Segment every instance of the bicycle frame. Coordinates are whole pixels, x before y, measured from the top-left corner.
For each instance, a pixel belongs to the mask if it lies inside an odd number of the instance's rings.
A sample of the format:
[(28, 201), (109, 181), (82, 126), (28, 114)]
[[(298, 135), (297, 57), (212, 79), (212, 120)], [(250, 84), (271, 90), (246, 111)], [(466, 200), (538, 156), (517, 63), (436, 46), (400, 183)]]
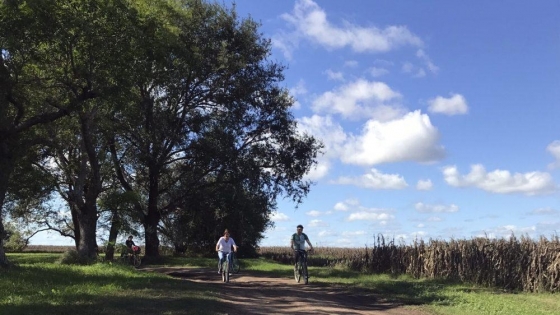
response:
[(225, 253), (221, 251), (222, 255), (222, 257), (220, 260), (220, 267), (222, 270), (222, 278), (223, 282), (229, 282), (229, 276), (232, 271), (232, 264), (233, 266), (232, 257), (232, 252), (226, 253)]
[(308, 284), (308, 278), (307, 260), (307, 256), (308, 254), (306, 250), (297, 250), (298, 254), (298, 260), (296, 263), (296, 268), (294, 271), (295, 280), (299, 283), (302, 276), (304, 279), (304, 284)]

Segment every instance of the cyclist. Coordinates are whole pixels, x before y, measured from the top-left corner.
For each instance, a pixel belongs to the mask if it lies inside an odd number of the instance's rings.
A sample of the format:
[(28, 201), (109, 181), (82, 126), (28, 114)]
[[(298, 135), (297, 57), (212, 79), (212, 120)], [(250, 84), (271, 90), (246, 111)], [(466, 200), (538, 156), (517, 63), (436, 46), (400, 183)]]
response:
[(238, 248), (234, 240), (230, 236), (228, 229), (225, 229), (223, 236), (219, 239), (216, 245), (216, 250), (218, 253), (219, 260), (218, 265), (218, 272), (220, 275), (222, 271), (221, 268), (222, 264), (225, 259), (231, 251), (237, 252), (237, 248)]
[(134, 253), (133, 246), (136, 246), (133, 240), (133, 236), (131, 234), (126, 241), (125, 244), (127, 248), (127, 252), (130, 254), (132, 254)]
[(297, 267), (297, 264), (299, 257), (302, 253), (302, 251), (305, 251), (305, 243), (307, 242), (311, 251), (313, 250), (313, 247), (308, 237), (304, 232), (303, 234), (303, 227), (300, 223), (297, 227), (296, 233), (293, 234), (291, 238), (291, 247), (294, 252), (295, 261), (294, 264), (294, 271)]

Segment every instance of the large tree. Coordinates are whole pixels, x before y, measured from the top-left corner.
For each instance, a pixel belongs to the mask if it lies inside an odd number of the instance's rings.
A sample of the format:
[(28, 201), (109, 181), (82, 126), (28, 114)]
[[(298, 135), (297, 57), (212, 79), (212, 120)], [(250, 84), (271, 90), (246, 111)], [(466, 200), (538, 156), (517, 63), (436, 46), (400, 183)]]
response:
[[(131, 77), (130, 72), (133, 66), (129, 57), (132, 45), (129, 21), (135, 17), (134, 11), (128, 10), (129, 2), (125, 0), (20, 0), (16, 1), (3, 1), (0, 5), (0, 205), (0, 242), (4, 233), (2, 223), (4, 201), (13, 170), (25, 154), (43, 141), (44, 135), (36, 129), (40, 125), (50, 123), (79, 109), (100, 103), (92, 101), (101, 96), (114, 94), (116, 90), (125, 90)], [(84, 240), (82, 249), (90, 256), (93, 248), (91, 240)], [(0, 243), (0, 264), (7, 264), (6, 256)], [(93, 226), (87, 233), (95, 232), (95, 223), (86, 223)], [(88, 212), (86, 221), (95, 216), (92, 211)]]
[[(234, 11), (221, 6), (192, 0), (179, 2), (180, 6), (161, 6), (161, 16), (171, 32), (161, 32), (158, 44), (152, 47), (150, 57), (142, 66), (146, 73), (145, 80), (137, 82), (137, 98), (116, 117), (122, 122), (115, 138), (113, 152), (117, 174), (124, 190), (136, 192), (139, 198), (135, 208), (141, 217), (145, 232), (146, 256), (159, 257), (158, 226), (162, 218), (181, 211), (215, 211), (213, 209), (194, 207), (189, 204), (193, 194), (206, 193), (208, 185), (229, 183), (241, 191), (259, 191), (242, 187), (259, 187), (271, 201), (282, 193), (299, 201), (308, 191), (310, 183), (303, 180), (303, 176), (313, 164), (320, 146), (314, 138), (300, 134), (289, 109), (294, 102), (281, 85), (284, 67), (268, 60), (271, 44), (258, 33), (258, 25), (250, 19), (239, 19)], [(271, 210), (264, 207), (263, 212), (267, 221), (266, 212)]]

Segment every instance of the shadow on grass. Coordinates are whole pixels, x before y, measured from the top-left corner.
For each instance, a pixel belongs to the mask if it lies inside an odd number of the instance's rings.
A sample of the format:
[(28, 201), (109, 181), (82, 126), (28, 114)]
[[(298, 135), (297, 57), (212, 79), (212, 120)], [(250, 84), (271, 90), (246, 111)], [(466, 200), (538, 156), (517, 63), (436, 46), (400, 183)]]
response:
[(103, 273), (96, 273), (86, 269), (51, 266), (47, 268), (33, 265), (15, 268), (3, 274), (0, 284), (6, 288), (8, 284), (12, 284), (9, 291), (0, 290), (3, 296), (0, 302), (0, 314), (77, 314), (82, 315), (99, 314), (211, 314), (227, 312), (227, 306), (218, 300), (212, 287), (203, 283), (194, 283), (154, 274), (134, 272), (131, 268), (119, 266), (104, 266), (108, 269)]

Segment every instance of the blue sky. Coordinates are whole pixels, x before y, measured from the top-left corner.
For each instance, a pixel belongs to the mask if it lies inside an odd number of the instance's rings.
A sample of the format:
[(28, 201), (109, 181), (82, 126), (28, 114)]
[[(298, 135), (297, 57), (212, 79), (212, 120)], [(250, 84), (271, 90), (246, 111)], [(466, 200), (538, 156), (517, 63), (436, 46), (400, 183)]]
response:
[[(331, 1), (308, 0), (286, 1), (236, 0), (236, 8), (240, 17), (250, 17), (262, 23), (261, 32), (273, 42), (271, 59), (287, 66), (284, 84), (297, 101), (292, 110), (302, 130), (320, 138), (326, 151), (308, 177), (316, 182), (307, 198), (297, 208), (289, 201), (281, 200), (274, 216), (275, 228), (266, 232), (262, 246), (286, 246), (297, 224), (303, 224), (313, 244), (320, 246), (362, 247), (372, 245), (378, 233), (397, 241), (410, 242), (416, 238), (429, 239), (470, 238), (479, 236), (506, 237), (512, 234), (549, 237), (560, 230), (560, 104), (560, 2), (551, 0), (537, 1), (377, 1), (373, 0)], [(32, 239), (33, 244), (71, 243), (45, 234)]]

